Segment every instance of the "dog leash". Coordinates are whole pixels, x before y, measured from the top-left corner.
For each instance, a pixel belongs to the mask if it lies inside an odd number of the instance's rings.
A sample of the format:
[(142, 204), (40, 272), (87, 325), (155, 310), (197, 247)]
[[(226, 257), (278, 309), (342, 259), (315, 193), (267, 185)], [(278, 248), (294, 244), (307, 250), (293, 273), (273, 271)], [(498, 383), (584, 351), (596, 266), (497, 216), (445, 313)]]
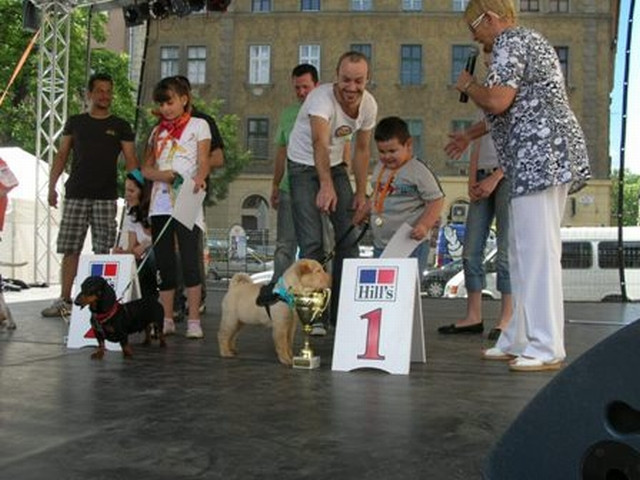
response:
[[(166, 222), (158, 235), (156, 239), (149, 248), (136, 269), (136, 277), (138, 276), (142, 268), (146, 262), (149, 257), (151, 252), (165, 233), (168, 227), (174, 218), (172, 215)], [(132, 277), (127, 284), (123, 290), (120, 297), (116, 300), (119, 302), (124, 296), (124, 295), (131, 286), (134, 277)]]
[[(356, 224), (351, 224), (347, 230), (338, 240), (335, 244), (333, 249), (325, 255), (324, 259), (321, 263), (324, 268), (329, 261), (330, 261), (334, 258), (337, 247), (341, 245), (348, 237), (351, 233), (357, 226)], [(362, 239), (366, 232), (369, 227), (369, 223), (365, 222), (360, 231), (353, 245), (357, 245)]]

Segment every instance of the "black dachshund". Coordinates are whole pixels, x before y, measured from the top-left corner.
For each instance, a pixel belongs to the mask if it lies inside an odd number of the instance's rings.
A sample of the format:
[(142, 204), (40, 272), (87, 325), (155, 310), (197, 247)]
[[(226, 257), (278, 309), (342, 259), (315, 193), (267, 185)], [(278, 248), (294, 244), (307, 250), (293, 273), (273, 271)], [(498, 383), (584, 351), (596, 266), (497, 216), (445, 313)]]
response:
[(102, 359), (105, 352), (105, 340), (120, 343), (124, 357), (132, 357), (132, 349), (128, 342), (128, 334), (145, 330), (145, 337), (144, 346), (151, 343), (151, 327), (154, 326), (160, 342), (161, 347), (166, 346), (163, 331), (164, 316), (163, 309), (156, 296), (151, 296), (125, 303), (118, 302), (113, 288), (102, 276), (90, 276), (83, 281), (80, 292), (76, 297), (74, 303), (80, 307), (89, 306), (91, 313), (91, 323), (98, 342), (98, 349), (92, 354), (91, 359)]

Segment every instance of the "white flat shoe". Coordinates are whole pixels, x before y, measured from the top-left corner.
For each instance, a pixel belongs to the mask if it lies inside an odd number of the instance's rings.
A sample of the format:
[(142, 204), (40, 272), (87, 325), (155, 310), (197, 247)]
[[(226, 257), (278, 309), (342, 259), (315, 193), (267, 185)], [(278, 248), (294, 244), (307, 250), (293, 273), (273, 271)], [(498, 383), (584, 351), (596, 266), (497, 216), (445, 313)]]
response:
[(536, 371), (552, 371), (561, 369), (564, 363), (560, 360), (554, 360), (547, 362), (538, 359), (520, 356), (509, 362), (509, 369), (513, 371), (529, 372)]

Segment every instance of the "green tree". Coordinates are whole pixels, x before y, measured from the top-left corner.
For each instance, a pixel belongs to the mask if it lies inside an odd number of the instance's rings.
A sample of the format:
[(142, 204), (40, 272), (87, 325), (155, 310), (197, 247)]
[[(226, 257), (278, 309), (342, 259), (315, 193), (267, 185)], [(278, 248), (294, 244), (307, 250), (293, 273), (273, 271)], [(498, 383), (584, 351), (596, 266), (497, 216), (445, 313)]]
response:
[[(638, 225), (638, 206), (640, 191), (640, 175), (625, 169), (624, 174), (623, 199), (622, 202), (622, 220), (623, 226), (633, 226)], [(614, 170), (611, 175), (612, 188), (611, 190), (612, 216), (615, 221), (618, 217), (619, 175), (619, 170)]]
[[(87, 39), (90, 20), (92, 39), (97, 42), (105, 42), (106, 13), (94, 13), (90, 15), (89, 9), (81, 8), (74, 11), (72, 15), (69, 50), (68, 114), (72, 115), (84, 111), (86, 83), (89, 74), (96, 71), (104, 71), (112, 75), (117, 90), (113, 106), (113, 112), (132, 122), (135, 112), (135, 101), (132, 86), (128, 79), (128, 61), (126, 56), (102, 49), (92, 49), (89, 68), (87, 68)], [(37, 113), (38, 71), (38, 44), (36, 44), (0, 108), (0, 144), (18, 146), (35, 154)], [(18, 0), (0, 0), (0, 10), (3, 14), (2, 27), (0, 27), (0, 57), (4, 60), (0, 66), (0, 85), (7, 85), (17, 64), (33, 35), (22, 29), (22, 2)]]

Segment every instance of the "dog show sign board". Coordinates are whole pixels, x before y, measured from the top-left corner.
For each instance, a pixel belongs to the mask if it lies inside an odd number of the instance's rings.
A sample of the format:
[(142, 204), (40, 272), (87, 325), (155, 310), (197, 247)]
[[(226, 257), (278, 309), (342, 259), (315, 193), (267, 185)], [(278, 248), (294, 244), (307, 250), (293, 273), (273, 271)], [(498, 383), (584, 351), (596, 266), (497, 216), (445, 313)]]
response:
[(411, 361), (426, 363), (425, 344), (417, 260), (413, 258), (348, 259), (344, 260), (332, 365), (332, 370), (349, 371), (360, 368), (375, 368), (394, 374), (408, 374)]
[[(96, 275), (104, 277), (114, 289), (118, 298), (125, 302), (140, 298), (140, 289), (137, 274), (135, 258), (132, 254), (117, 254), (115, 255), (81, 255), (75, 280), (73, 297), (79, 293), (81, 284), (87, 277)], [(81, 348), (87, 346), (99, 346), (90, 323), (91, 314), (88, 307), (82, 309), (74, 303), (72, 309), (67, 344), (67, 348)], [(120, 344), (106, 341), (105, 346), (109, 351), (121, 351)]]

